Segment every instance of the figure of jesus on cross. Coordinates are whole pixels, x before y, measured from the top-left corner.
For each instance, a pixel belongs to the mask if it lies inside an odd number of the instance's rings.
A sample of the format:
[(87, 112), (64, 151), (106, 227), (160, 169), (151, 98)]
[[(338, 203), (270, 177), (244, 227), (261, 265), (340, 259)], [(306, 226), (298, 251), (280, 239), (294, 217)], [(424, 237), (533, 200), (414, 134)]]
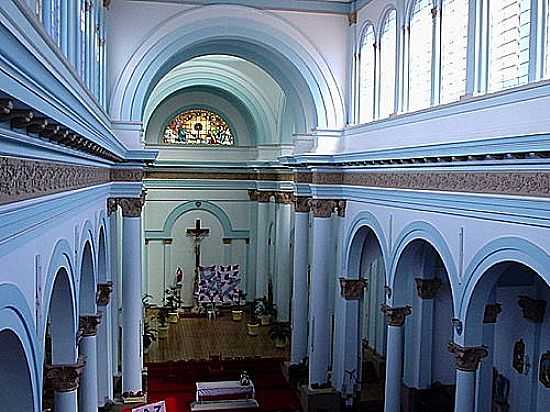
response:
[(197, 290), (197, 284), (200, 262), (200, 256), (201, 252), (200, 245), (201, 241), (205, 239), (209, 234), (209, 229), (201, 227), (201, 223), (200, 219), (197, 219), (194, 228), (188, 228), (186, 231), (187, 236), (191, 237), (193, 241), (194, 245), (195, 261), (195, 276), (193, 282), (193, 292), (195, 293)]

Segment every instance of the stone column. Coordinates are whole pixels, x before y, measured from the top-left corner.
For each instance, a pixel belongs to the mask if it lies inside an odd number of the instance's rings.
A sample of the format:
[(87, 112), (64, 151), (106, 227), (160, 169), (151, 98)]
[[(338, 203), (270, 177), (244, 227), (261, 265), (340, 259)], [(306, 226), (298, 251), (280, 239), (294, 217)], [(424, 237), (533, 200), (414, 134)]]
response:
[(109, 217), (110, 233), (110, 263), (111, 267), (110, 269), (112, 285), (111, 304), (110, 304), (112, 327), (111, 339), (112, 355), (112, 371), (113, 375), (120, 376), (119, 363), (119, 341), (120, 337), (119, 330), (120, 325), (119, 312), (119, 306), (120, 299), (119, 294), (121, 282), (121, 275), (119, 253), (119, 232), (118, 205), (117, 200), (110, 197), (107, 201), (107, 212)]
[(402, 374), (403, 362), (403, 327), (405, 322), (406, 316), (410, 315), (412, 311), (410, 306), (398, 307), (393, 308), (383, 304), (382, 310), (386, 316), (388, 325), (387, 342), (386, 365), (385, 402), (384, 412), (400, 412), (400, 398)]
[(81, 374), (79, 394), (79, 412), (97, 412), (98, 404), (98, 394), (97, 355), (97, 328), (101, 320), (101, 315), (84, 315), (79, 317), (79, 329), (81, 337), (79, 344), (79, 354), (86, 362)]
[(292, 324), (291, 333), (291, 356), (290, 360), (291, 364), (298, 364), (304, 360), (307, 356), (307, 347), (308, 335), (307, 331), (308, 309), (308, 279), (309, 223), (309, 215), (311, 199), (306, 197), (297, 197), (295, 200), (295, 225), (294, 240), (293, 263), (293, 283), (291, 313)]
[(256, 298), (267, 296), (267, 287), (268, 263), (267, 255), (269, 230), (268, 225), (269, 221), (270, 199), (273, 194), (272, 192), (263, 192), (257, 191), (255, 195), (258, 203), (257, 212), (257, 223), (256, 221), (257, 231), (256, 260)]
[[(159, 302), (163, 302), (164, 296), (164, 291), (170, 286), (173, 281), (175, 271), (172, 270), (171, 257), (171, 251), (173, 239), (163, 239), (163, 269), (164, 273), (163, 276), (162, 289), (158, 298)], [(192, 306), (192, 302), (183, 302), (183, 304), (188, 306)]]
[(111, 338), (112, 324), (111, 308), (109, 306), (110, 300), (110, 296), (112, 292), (112, 281), (98, 284), (97, 297), (96, 301), (102, 317), (102, 321), (99, 326), (98, 337), (98, 406), (104, 406), (105, 402), (113, 399), (113, 373), (111, 356), (112, 352), (112, 342)]
[(330, 268), (333, 240), (331, 215), (336, 204), (333, 200), (314, 199), (311, 203), (313, 213), (312, 244), (310, 298), (310, 335), (309, 358), (309, 383), (311, 387), (327, 383), (327, 377), (330, 361), (331, 329), (329, 313), (329, 286)]
[(143, 363), (142, 352), (142, 317), (143, 313), (141, 298), (142, 262), (142, 244), (141, 213), (144, 202), (143, 198), (124, 198), (117, 200), (122, 208), (123, 219), (122, 240), (122, 319), (122, 391), (125, 398), (142, 396), (142, 367)]
[(475, 390), (476, 372), (481, 359), (489, 355), (486, 347), (463, 347), (451, 341), (448, 346), (449, 351), (455, 355), (456, 365), (457, 370), (456, 375), (455, 410), (462, 412), (473, 412), (475, 409)]
[(290, 315), (291, 271), (290, 252), (290, 233), (292, 221), (292, 205), (294, 202), (294, 195), (290, 192), (276, 192), (275, 199), (277, 204), (276, 247), (276, 263), (275, 276), (277, 288), (276, 289), (276, 302), (278, 310), (278, 320), (286, 322), (290, 320)]
[(77, 403), (77, 392), (79, 385), (81, 372), (85, 364), (84, 360), (80, 359), (76, 364), (62, 364), (46, 365), (46, 378), (51, 382), (55, 392), (55, 408), (56, 412), (76, 412), (78, 408)]

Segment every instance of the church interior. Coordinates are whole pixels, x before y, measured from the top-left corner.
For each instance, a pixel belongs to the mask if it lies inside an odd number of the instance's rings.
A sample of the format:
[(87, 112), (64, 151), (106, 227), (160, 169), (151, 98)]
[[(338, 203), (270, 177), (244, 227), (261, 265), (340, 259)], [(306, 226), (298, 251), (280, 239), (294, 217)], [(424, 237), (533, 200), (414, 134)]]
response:
[(548, 412), (550, 406), (550, 0), (1, 0), (0, 5), (0, 412), (192, 412), (196, 411), (327, 412)]

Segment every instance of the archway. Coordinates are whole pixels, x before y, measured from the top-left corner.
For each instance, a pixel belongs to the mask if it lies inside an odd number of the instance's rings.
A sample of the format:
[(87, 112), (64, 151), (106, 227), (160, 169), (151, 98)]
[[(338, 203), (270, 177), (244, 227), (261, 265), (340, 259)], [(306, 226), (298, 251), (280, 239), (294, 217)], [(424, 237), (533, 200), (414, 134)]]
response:
[(0, 331), (0, 366), (0, 403), (2, 410), (11, 411), (31, 411), (35, 410), (34, 394), (31, 373), (22, 343), (16, 334), (8, 328)]
[(495, 264), (486, 269), (477, 282), (470, 298), (465, 317), (464, 332), (465, 345), (476, 347), (483, 344), (486, 356), (480, 360), (475, 400), (478, 410), (491, 410), (495, 407), (506, 408), (502, 410), (527, 410), (535, 412), (542, 412), (550, 402), (550, 351), (550, 317), (548, 313), (550, 298), (550, 286), (543, 276), (525, 263), (512, 260), (506, 260)]
[[(404, 338), (402, 343), (393, 343), (403, 345), (403, 369), (401, 380), (403, 393), (401, 397), (403, 410), (408, 411), (434, 410), (443, 411), (452, 411), (454, 407), (455, 377), (455, 365), (453, 355), (447, 351), (448, 344), (453, 338), (452, 320), (453, 316), (453, 304), (452, 291), (449, 273), (438, 250), (428, 240), (416, 238), (407, 243), (398, 256), (395, 271), (392, 293), (393, 308), (411, 308), (405, 312), (406, 319), (403, 334)], [(391, 326), (392, 321), (388, 319)]]

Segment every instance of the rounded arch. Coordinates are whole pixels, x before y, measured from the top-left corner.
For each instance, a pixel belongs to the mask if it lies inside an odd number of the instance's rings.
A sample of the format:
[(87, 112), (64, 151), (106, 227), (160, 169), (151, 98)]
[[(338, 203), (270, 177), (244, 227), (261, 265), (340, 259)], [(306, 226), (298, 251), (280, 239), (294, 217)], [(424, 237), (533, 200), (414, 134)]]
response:
[(372, 28), (374, 32), (375, 38), (376, 41), (377, 37), (377, 26), (372, 20), (368, 19), (366, 19), (362, 26), (360, 31), (359, 32), (358, 40), (355, 45), (356, 49), (356, 53), (360, 54), (365, 36), (366, 36), (369, 29), (370, 28)]
[(535, 273), (550, 287), (550, 278), (547, 274), (550, 266), (550, 255), (539, 246), (525, 239), (516, 237), (503, 237), (489, 242), (475, 255), (465, 270), (465, 277), (466, 281), (462, 293), (459, 312), (459, 318), (463, 321), (465, 326), (463, 336), (458, 338), (463, 341), (465, 345), (472, 345), (479, 344), (481, 331), (481, 321), (476, 323), (475, 319), (481, 319), (481, 306), (486, 302), (493, 287), (501, 273), (493, 269), (504, 263), (515, 263), (523, 266)]
[[(144, 40), (141, 45), (132, 55), (116, 81), (111, 101), (111, 111), (115, 119), (141, 121), (148, 95), (159, 80), (179, 63), (200, 55), (225, 53), (252, 61), (265, 70), (276, 80), (290, 97), (302, 102), (310, 114), (309, 124), (313, 127), (328, 128), (338, 128), (344, 125), (344, 108), (343, 97), (329, 66), (320, 53), (304, 34), (285, 20), (271, 13), (243, 6), (213, 5), (182, 11), (160, 23)], [(223, 27), (223, 33), (212, 33), (211, 26)]]
[(94, 257), (93, 249), (90, 241), (85, 241), (81, 258), (80, 270), (79, 293), (79, 314), (95, 314), (96, 310), (96, 304), (95, 300), (96, 294), (96, 267)]
[(400, 16), (398, 9), (394, 5), (390, 5), (385, 6), (385, 7), (380, 15), (378, 22), (374, 25), (377, 43), (379, 43), (384, 30), (384, 27), (389, 17), (390, 13), (395, 12), (396, 14), (396, 35), (398, 35)]
[(424, 241), (430, 245), (438, 255), (442, 262), (449, 280), (450, 285), (454, 311), (457, 312), (456, 301), (457, 303), (456, 295), (457, 283), (459, 278), (456, 264), (452, 254), (442, 234), (433, 226), (425, 222), (415, 222), (406, 226), (402, 231), (398, 237), (393, 250), (389, 272), (389, 284), (392, 290), (398, 293), (392, 293), (392, 302), (401, 291), (396, 286), (398, 265), (404, 253), (412, 242), (420, 240)]
[(204, 211), (214, 216), (220, 223), (224, 232), (224, 238), (233, 239), (247, 239), (249, 235), (248, 230), (237, 230), (233, 229), (230, 219), (223, 209), (215, 204), (208, 201), (190, 201), (179, 205), (170, 212), (166, 219), (162, 231), (146, 231), (146, 238), (160, 238), (160, 239), (172, 237), (172, 230), (175, 223), (182, 215), (191, 211)]
[[(12, 386), (19, 389), (28, 386), (28, 390), (17, 393), (22, 395), (23, 403), (19, 402), (20, 396), (13, 396), (14, 391), (8, 391), (8, 400), (2, 399), (8, 403), (1, 403), (10, 410), (40, 410), (40, 391), (42, 378), (41, 369), (41, 360), (42, 356), (41, 345), (37, 344), (35, 336), (36, 336), (32, 314), (23, 294), (14, 284), (0, 284), (0, 342), (2, 349), (1, 353), (10, 359), (0, 359), (0, 376), (10, 379), (6, 382), (2, 382), (0, 393), (7, 390)], [(16, 379), (4, 373), (2, 365), (9, 365), (5, 367), (18, 371)], [(17, 405), (10, 405), (10, 399), (17, 401)], [(0, 353), (0, 358), (4, 357)]]
[(98, 282), (104, 282), (108, 280), (108, 252), (106, 236), (104, 227), (102, 225), (99, 230), (98, 244), (97, 263)]

